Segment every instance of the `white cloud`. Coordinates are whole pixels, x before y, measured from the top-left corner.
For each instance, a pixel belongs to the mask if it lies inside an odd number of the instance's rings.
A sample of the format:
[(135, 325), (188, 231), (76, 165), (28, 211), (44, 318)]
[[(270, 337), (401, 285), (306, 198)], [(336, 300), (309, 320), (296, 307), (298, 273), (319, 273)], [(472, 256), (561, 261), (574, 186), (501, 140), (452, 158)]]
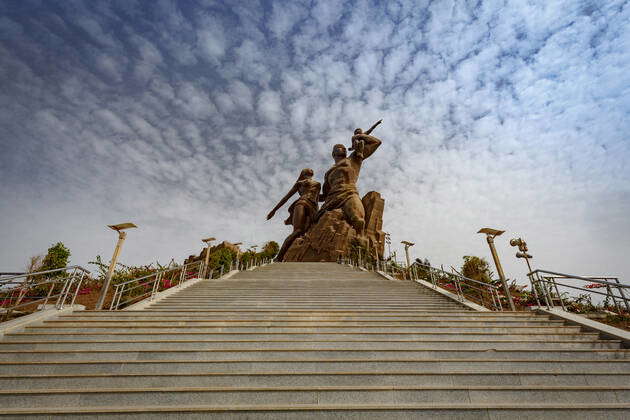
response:
[[(414, 254), (438, 263), (459, 265), (463, 254), (489, 255), (484, 240), (474, 232), (486, 225), (508, 229), (507, 235), (523, 235), (529, 242), (538, 266), (581, 274), (609, 273), (630, 276), (622, 262), (629, 249), (630, 225), (625, 216), (630, 205), (629, 169), (630, 55), (630, 8), (618, 0), (593, 8), (573, 2), (492, 3), (392, 1), (376, 6), (366, 1), (226, 4), (206, 1), (201, 9), (172, 1), (157, 1), (150, 20), (137, 3), (100, 7), (80, 0), (58, 10), (45, 5), (29, 19), (9, 13), (0, 19), (0, 135), (11, 152), (0, 157), (3, 195), (1, 228), (9, 237), (24, 238), (0, 253), (5, 269), (20, 269), (27, 256), (63, 239), (74, 250), (73, 261), (83, 264), (97, 253), (109, 256), (112, 239), (102, 226), (129, 219), (142, 226), (127, 242), (122, 261), (137, 263), (185, 257), (199, 250), (199, 238), (207, 234), (248, 244), (281, 239), (288, 231), (279, 218), (265, 223), (264, 215), (287, 190), (303, 167), (313, 167), (319, 180), (331, 163), (331, 144), (349, 141), (352, 129), (385, 119), (376, 132), (384, 145), (363, 165), (359, 191), (379, 190), (386, 200), (385, 227), (395, 238), (415, 240)], [(522, 277), (524, 270), (505, 239), (497, 242), (509, 275)]]
[(265, 91), (260, 94), (258, 101), (258, 111), (267, 123), (277, 123), (281, 120), (282, 116), (282, 106), (280, 96), (278, 93), (271, 91)]

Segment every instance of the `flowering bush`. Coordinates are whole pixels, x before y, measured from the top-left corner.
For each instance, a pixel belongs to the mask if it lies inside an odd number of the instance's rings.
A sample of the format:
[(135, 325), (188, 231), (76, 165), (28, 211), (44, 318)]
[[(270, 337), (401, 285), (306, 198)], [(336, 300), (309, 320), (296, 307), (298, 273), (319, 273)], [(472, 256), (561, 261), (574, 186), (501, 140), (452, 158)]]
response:
[(78, 295), (85, 295), (90, 294), (93, 290), (93, 288), (91, 287), (84, 287), (79, 290)]
[(597, 283), (590, 283), (592, 284), (587, 284), (585, 287), (589, 289), (603, 288), (607, 286), (605, 284)]
[(162, 287), (163, 289), (167, 289), (173, 286), (173, 284), (172, 279), (168, 278), (163, 278), (162, 281)]

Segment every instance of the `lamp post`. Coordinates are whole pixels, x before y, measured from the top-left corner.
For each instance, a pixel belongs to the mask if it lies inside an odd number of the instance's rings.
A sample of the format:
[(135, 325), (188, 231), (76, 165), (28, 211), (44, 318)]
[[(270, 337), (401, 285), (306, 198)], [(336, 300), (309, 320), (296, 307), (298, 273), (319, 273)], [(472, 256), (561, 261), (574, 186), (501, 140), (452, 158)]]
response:
[(519, 251), (516, 254), (516, 258), (525, 258), (528, 268), (528, 273), (532, 273), (532, 269), (529, 260), (534, 257), (528, 253), (528, 248), (526, 242), (520, 238), (510, 239), (510, 245), (518, 247)]
[(209, 237), (201, 240), (206, 244), (206, 251), (204, 265), (203, 273), (202, 278), (204, 278), (205, 279), (208, 272), (208, 268), (210, 251), (210, 243), (217, 239), (213, 237)]
[(406, 241), (401, 241), (402, 244), (404, 244), (405, 248), (406, 257), (407, 267), (409, 270), (411, 263), (410, 265), (409, 249), (410, 247), (415, 245), (416, 244)]
[(124, 230), (137, 227), (134, 223), (125, 223), (114, 225), (109, 225), (108, 227), (118, 232), (118, 239), (104, 282), (100, 295), (95, 308), (97, 310), (102, 310), (106, 295), (109, 288), (117, 260), (121, 250), (124, 241), (126, 237), (126, 233)]
[(488, 244), (498, 273), (503, 286), (506, 297), (507, 297), (510, 308), (511, 311), (515, 311), (515, 308), (503, 270), (494, 244), (494, 238), (501, 235), (504, 231), (494, 229), (490, 228), (482, 228), (476, 233), (481, 233), (486, 234), (486, 239)]

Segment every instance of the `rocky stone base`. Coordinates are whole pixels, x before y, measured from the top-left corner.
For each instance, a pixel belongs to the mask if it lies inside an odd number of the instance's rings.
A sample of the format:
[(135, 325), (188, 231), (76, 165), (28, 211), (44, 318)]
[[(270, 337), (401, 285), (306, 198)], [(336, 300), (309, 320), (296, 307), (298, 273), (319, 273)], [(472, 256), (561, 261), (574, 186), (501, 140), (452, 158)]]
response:
[[(357, 235), (353, 227), (346, 221), (341, 209), (326, 212), (308, 231), (304, 236), (295, 240), (285, 255), (284, 262), (332, 262), (337, 261), (339, 257), (348, 255)], [(366, 209), (366, 235), (368, 239), (370, 249), (382, 255), (384, 248), (384, 234), (381, 230), (384, 201), (377, 192), (368, 192), (362, 200)]]

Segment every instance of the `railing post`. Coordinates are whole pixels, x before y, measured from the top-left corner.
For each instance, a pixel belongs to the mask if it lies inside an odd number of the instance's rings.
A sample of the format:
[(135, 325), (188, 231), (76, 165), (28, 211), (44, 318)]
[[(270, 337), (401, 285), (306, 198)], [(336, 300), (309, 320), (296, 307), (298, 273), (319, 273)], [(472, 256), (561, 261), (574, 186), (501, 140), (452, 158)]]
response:
[(617, 313), (619, 314), (623, 313), (622, 312), (618, 304), (616, 297), (612, 291), (611, 287), (608, 285), (606, 285), (607, 293), (609, 295), (610, 295), (617, 310)]
[(118, 295), (114, 294), (112, 298), (112, 302), (109, 308), (113, 308), (114, 310), (118, 310), (120, 303), (120, 301), (126, 287), (126, 283), (119, 287), (115, 286), (118, 290)]
[[(624, 302), (626, 309), (626, 310), (630, 315), (630, 305), (628, 301), (628, 299), (625, 294), (622, 287), (618, 286), (617, 285), (618, 292), (619, 290), (620, 295)], [(620, 283), (618, 279), (619, 278), (614, 278), (615, 282), (619, 285)], [(607, 282), (610, 279), (606, 279)]]
[(552, 297), (550, 293), (550, 289), (551, 285), (547, 286), (547, 282), (551, 282), (547, 280), (540, 280), (540, 277), (539, 280), (543, 282), (543, 291), (545, 294), (545, 299), (547, 306), (548, 310), (549, 309), (554, 307)]
[(115, 285), (114, 287), (114, 291), (112, 300), (110, 303), (110, 305), (109, 310), (112, 311), (114, 306), (114, 302), (118, 294), (119, 290), (119, 285)]
[[(47, 303), (54, 289), (56, 283), (52, 282), (51, 281), (51, 285), (47, 294), (47, 296), (42, 305), (43, 308)], [(25, 295), (28, 293), (28, 289), (24, 294)], [(20, 300), (18, 302), (22, 300), (20, 298)], [(64, 285), (65, 287), (65, 282)]]
[(85, 274), (83, 271), (79, 280), (73, 296), (72, 300), (70, 304), (71, 306), (74, 305), (76, 298), (80, 290)]
[(154, 281), (150, 297), (150, 300), (152, 300), (156, 293), (159, 288), (159, 285), (162, 279), (163, 275), (162, 271), (156, 274), (156, 276), (155, 281)]
[(538, 289), (537, 283), (535, 283), (533, 279), (535, 277), (534, 276), (531, 272), (528, 275), (532, 289), (533, 292), (536, 300), (537, 306), (541, 306), (538, 294), (537, 287)]
[(560, 290), (558, 290), (558, 285), (556, 282), (555, 276), (554, 278), (552, 278), (553, 283), (553, 287), (556, 289), (556, 293), (558, 296), (558, 300), (560, 300), (560, 306), (562, 306), (562, 310), (565, 311), (567, 310), (566, 306), (564, 306), (564, 300), (562, 299), (562, 295), (560, 294)]
[(500, 297), (499, 296), (498, 291), (497, 289), (493, 289), (495, 296), (497, 300), (498, 307), (500, 311), (503, 311), (503, 307), (500, 301)]
[[(70, 274), (70, 275), (63, 284), (62, 289), (59, 294), (55, 307), (58, 309), (63, 309), (68, 294), (73, 282), (74, 282), (77, 269), (75, 268)], [(51, 290), (54, 289), (54, 282), (53, 287)]]
[(181, 268), (181, 273), (180, 271), (178, 286), (182, 284), (186, 275), (186, 273), (187, 265), (183, 265)]

